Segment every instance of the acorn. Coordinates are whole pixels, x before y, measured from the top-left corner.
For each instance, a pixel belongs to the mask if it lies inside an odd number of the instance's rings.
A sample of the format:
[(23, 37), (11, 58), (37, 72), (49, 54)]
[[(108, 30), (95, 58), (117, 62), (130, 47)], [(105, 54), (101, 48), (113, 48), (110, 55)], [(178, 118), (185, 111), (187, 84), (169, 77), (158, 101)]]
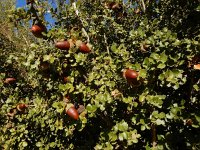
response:
[(46, 28), (43, 24), (39, 23), (41, 24), (36, 24), (31, 27), (31, 31), (35, 37), (41, 38), (45, 38), (44, 37), (43, 33), (42, 35), (43, 31), (45, 34), (47, 30)]
[(29, 106), (23, 103), (19, 103), (16, 108), (17, 108), (17, 110), (21, 112), (25, 110), (25, 109)]
[(123, 77), (127, 79), (137, 79), (138, 75), (138, 72), (134, 70), (130, 69), (125, 69), (123, 72)]
[(4, 81), (4, 83), (9, 84), (11, 84), (15, 82), (17, 80), (15, 78), (9, 77), (11, 78), (6, 78)]
[(66, 114), (75, 120), (78, 120), (79, 118), (79, 114), (77, 110), (76, 110), (74, 105), (70, 103), (71, 104), (67, 104), (67, 107), (65, 109)]
[(63, 50), (69, 50), (70, 48), (70, 43), (67, 41), (58, 41), (55, 45), (56, 48)]
[(81, 43), (79, 47), (79, 50), (84, 53), (90, 53), (91, 51), (88, 45), (84, 43)]

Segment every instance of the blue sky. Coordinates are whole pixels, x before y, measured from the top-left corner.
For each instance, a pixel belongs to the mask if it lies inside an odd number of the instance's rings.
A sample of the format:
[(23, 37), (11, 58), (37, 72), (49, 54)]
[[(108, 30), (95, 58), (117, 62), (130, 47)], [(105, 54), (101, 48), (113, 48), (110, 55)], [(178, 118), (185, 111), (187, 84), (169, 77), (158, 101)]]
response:
[[(16, 0), (17, 4), (16, 2), (16, 7), (25, 7), (26, 5), (26, 0)], [(52, 24), (55, 22), (53, 21), (50, 14), (47, 14), (45, 17), (46, 20)], [(49, 26), (46, 27), (49, 28)]]
[(17, 0), (17, 7), (22, 7), (26, 5), (26, 0)]

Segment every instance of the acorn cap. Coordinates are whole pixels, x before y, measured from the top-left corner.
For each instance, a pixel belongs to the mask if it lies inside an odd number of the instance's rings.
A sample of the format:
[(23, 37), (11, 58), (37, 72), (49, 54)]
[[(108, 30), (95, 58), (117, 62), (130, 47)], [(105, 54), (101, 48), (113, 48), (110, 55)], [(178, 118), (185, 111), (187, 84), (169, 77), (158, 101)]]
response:
[(71, 107), (75, 107), (74, 106), (72, 103), (68, 103), (66, 107), (65, 108), (66, 113)]
[(89, 46), (87, 47), (91, 50), (93, 46), (89, 43), (87, 43), (86, 46)]
[(127, 79), (126, 78), (125, 74), (127, 70), (127, 69), (124, 69), (122, 70), (123, 74), (123, 78)]

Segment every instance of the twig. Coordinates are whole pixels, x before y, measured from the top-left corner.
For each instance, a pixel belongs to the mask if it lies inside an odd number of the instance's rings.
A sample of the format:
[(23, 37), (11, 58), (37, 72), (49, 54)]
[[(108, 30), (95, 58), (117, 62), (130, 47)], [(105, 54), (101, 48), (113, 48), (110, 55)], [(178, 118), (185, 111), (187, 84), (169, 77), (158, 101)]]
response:
[(22, 36), (25, 41), (27, 46), (29, 47), (29, 44), (27, 40), (22, 33)]
[(145, 0), (141, 0), (143, 8), (143, 11), (146, 12), (146, 7), (144, 1)]
[(89, 43), (90, 39), (85, 29), (83, 27), (82, 30), (83, 34), (87, 37), (87, 43)]
[[(80, 12), (78, 10), (76, 6), (76, 4), (74, 1), (72, 4), (76, 14), (79, 18), (83, 26), (84, 26), (84, 22), (83, 21), (79, 15)], [(86, 28), (82, 28), (83, 35), (84, 34), (87, 38), (87, 43), (89, 43), (90, 39), (85, 29)]]
[(156, 142), (156, 128), (154, 123), (151, 124), (152, 136), (152, 144), (153, 150), (157, 149), (156, 148), (157, 143)]
[(109, 47), (107, 42), (107, 38), (104, 32), (104, 38), (107, 50), (107, 52), (110, 56)]

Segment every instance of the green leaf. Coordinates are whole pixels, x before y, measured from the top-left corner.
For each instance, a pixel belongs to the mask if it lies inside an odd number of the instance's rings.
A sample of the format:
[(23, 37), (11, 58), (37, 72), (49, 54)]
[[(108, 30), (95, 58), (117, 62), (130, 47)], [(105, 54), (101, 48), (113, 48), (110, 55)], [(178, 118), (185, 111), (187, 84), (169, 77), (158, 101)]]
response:
[(115, 132), (111, 132), (107, 135), (109, 136), (109, 140), (112, 142), (117, 140), (118, 137), (116, 133)]
[(158, 65), (157, 68), (162, 69), (166, 67), (166, 65), (162, 63)]
[(164, 126), (165, 125), (165, 121), (160, 119), (157, 119), (156, 122), (157, 125), (163, 125)]
[(119, 136), (121, 135), (125, 141), (126, 139), (127, 141), (128, 137), (127, 132), (122, 132), (124, 133), (120, 133)]
[(143, 78), (146, 78), (147, 71), (145, 69), (141, 69), (139, 72), (139, 76)]
[(141, 125), (141, 131), (144, 131), (146, 129), (145, 125)]
[(23, 140), (22, 145), (23, 147), (27, 147), (28, 145), (28, 143), (24, 141)]
[(139, 97), (139, 101), (142, 102), (145, 100), (146, 95), (140, 95)]
[(193, 84), (193, 88), (197, 91), (199, 91), (199, 87), (196, 83), (194, 86)]
[(119, 132), (120, 131), (127, 131), (128, 129), (128, 125), (125, 121), (121, 123), (118, 125)]
[(133, 99), (132, 97), (128, 97), (128, 98), (123, 97), (122, 101), (123, 99), (123, 102), (127, 103), (131, 103)]
[(142, 137), (141, 136), (140, 134), (137, 134), (137, 130), (132, 130), (134, 131), (129, 132), (129, 137), (128, 135), (129, 139), (128, 141), (132, 143), (138, 143), (138, 138)]
[(160, 74), (158, 78), (159, 80), (163, 81), (165, 77), (165, 75), (164, 74)]
[(55, 147), (56, 145), (56, 143), (55, 142), (51, 142), (50, 145), (50, 147)]
[(166, 113), (162, 112), (159, 114), (159, 118), (162, 119), (164, 119), (166, 115), (164, 114)]
[(52, 105), (52, 107), (56, 108), (56, 110), (58, 113), (62, 113), (64, 110), (65, 105), (64, 102), (54, 102)]
[(43, 61), (49, 61), (51, 59), (52, 55), (44, 55), (43, 57)]
[(111, 49), (113, 52), (117, 52), (117, 47), (116, 43), (113, 43), (111, 47)]
[(152, 58), (156, 60), (160, 59), (160, 58), (159, 54), (155, 53), (153, 53), (149, 56)]
[(95, 105), (88, 104), (86, 107), (86, 108), (89, 113), (92, 113), (96, 111), (97, 110), (97, 106)]
[(37, 142), (36, 145), (38, 147), (42, 147), (43, 145), (43, 143), (41, 142)]
[(199, 124), (200, 126), (200, 116), (195, 115), (195, 117)]
[(162, 52), (160, 56), (160, 60), (163, 64), (164, 63), (167, 61), (168, 57), (165, 53), (164, 51), (163, 54)]
[(146, 98), (148, 102), (149, 103), (159, 108), (161, 108), (163, 103), (163, 99), (164, 100), (166, 96), (164, 95), (154, 95), (156, 96), (151, 95), (147, 95)]
[(150, 62), (149, 63), (149, 59), (150, 58), (146, 57), (143, 62), (143, 65), (145, 68), (149, 66)]
[(132, 119), (131, 120), (133, 124), (136, 124), (136, 117), (132, 117)]
[(112, 150), (113, 148), (113, 146), (108, 142), (106, 142), (106, 145), (105, 150)]
[(118, 139), (121, 141), (125, 140), (124, 139), (123, 134), (121, 132), (118, 136)]

